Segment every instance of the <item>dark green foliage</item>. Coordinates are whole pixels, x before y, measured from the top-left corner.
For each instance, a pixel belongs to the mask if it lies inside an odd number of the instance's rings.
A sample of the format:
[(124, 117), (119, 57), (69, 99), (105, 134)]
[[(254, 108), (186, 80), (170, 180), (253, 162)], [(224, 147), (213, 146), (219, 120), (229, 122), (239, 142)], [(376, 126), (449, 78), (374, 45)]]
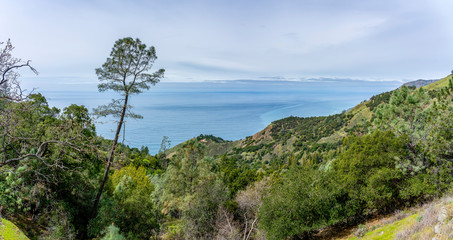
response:
[(392, 93), (389, 103), (380, 105), (376, 112), (374, 122), (378, 129), (383, 130), (391, 130), (400, 135), (407, 134), (410, 138), (416, 134), (419, 135), (424, 134), (424, 130), (425, 124), (427, 124), (432, 114), (432, 108), (426, 108), (430, 101), (431, 100), (429, 96), (423, 88), (419, 88), (418, 90), (411, 90), (404, 86)]
[(137, 168), (131, 165), (115, 171), (110, 179), (109, 190), (106, 197), (101, 203), (100, 212), (96, 218), (91, 221), (91, 233), (92, 237), (100, 235), (100, 231), (104, 230), (107, 226), (113, 223), (120, 228), (120, 230), (127, 239), (146, 239), (156, 234), (159, 230), (159, 226), (158, 221), (160, 217), (151, 196), (154, 189), (144, 167)]
[[(410, 179), (414, 184), (408, 184), (402, 193), (405, 199), (423, 199), (430, 196), (437, 195), (447, 189), (451, 179), (452, 167), (448, 155), (442, 155), (441, 152), (448, 152), (451, 146), (440, 143), (442, 142), (446, 143), (445, 138), (448, 139), (451, 132), (450, 121), (444, 121), (451, 117), (452, 108), (451, 101), (451, 96), (446, 90), (448, 87), (443, 88), (438, 92), (436, 100), (423, 89), (411, 90), (403, 87), (396, 91), (388, 104), (381, 105), (376, 113), (375, 123), (379, 129), (392, 129), (397, 135), (406, 135), (409, 140), (407, 146), (410, 154), (404, 159), (398, 167), (406, 174), (410, 174), (410, 176), (416, 176), (416, 179)], [(420, 191), (424, 183), (426, 191)]]
[(144, 167), (147, 174), (153, 174), (161, 172), (163, 169), (163, 162), (156, 156), (149, 155), (149, 151), (147, 147), (142, 147), (141, 149), (135, 148), (130, 148), (129, 146), (119, 145), (117, 148), (117, 160), (122, 166), (126, 166), (131, 164), (138, 168), (139, 167)]
[(220, 159), (219, 167), (223, 175), (223, 181), (227, 186), (231, 196), (233, 197), (239, 190), (243, 190), (247, 186), (257, 180), (256, 171), (244, 164), (242, 165), (237, 161), (235, 157), (228, 157), (224, 154)]
[(326, 172), (304, 167), (297, 167), (290, 170), (282, 176), (278, 183), (271, 187), (270, 194), (265, 198), (262, 206), (259, 212), (260, 227), (265, 230), (267, 239), (286, 239), (297, 236), (305, 236), (314, 230), (333, 224), (347, 216), (345, 209), (341, 201), (343, 193), (337, 186), (331, 175)]
[(336, 130), (340, 129), (349, 116), (343, 113), (324, 117), (310, 117), (304, 118), (294, 117), (290, 117), (276, 121), (272, 123), (273, 127), (271, 133), (275, 141), (279, 141), (283, 142), (289, 139), (290, 136), (295, 135), (299, 137), (299, 141), (303, 143), (311, 142), (315, 142), (322, 138), (330, 135)]
[[(61, 115), (59, 109), (49, 107), (45, 98), (39, 94), (29, 96), (30, 100), (16, 103), (8, 102), (2, 110), (0, 117), (6, 119), (0, 127), (1, 138), (0, 167), (0, 201), (4, 209), (4, 214), (13, 217), (28, 216), (32, 219), (41, 219), (40, 224), (45, 227), (49, 227), (57, 222), (61, 222), (62, 231), (68, 233), (75, 226), (79, 234), (84, 234), (89, 206), (95, 190), (92, 183), (97, 176), (101, 167), (101, 161), (98, 160), (95, 148), (97, 140), (94, 128), (86, 108), (82, 106), (72, 105), (64, 109)], [(59, 232), (52, 227), (56, 232), (48, 232), (52, 237)], [(29, 233), (36, 230), (30, 227)], [(50, 209), (55, 210), (55, 216)]]
[(364, 213), (377, 211), (386, 212), (393, 209), (399, 205), (399, 190), (403, 177), (403, 173), (396, 168), (400, 160), (408, 155), (408, 150), (405, 148), (408, 141), (407, 137), (396, 137), (391, 131), (385, 132), (376, 132), (371, 135), (367, 135), (363, 137), (350, 137), (345, 140), (346, 151), (343, 152), (337, 160), (333, 162), (333, 170), (334, 174), (347, 192), (349, 199), (345, 204), (351, 212)]
[(371, 111), (374, 111), (377, 107), (379, 105), (383, 103), (388, 103), (392, 94), (393, 91), (389, 91), (391, 92), (387, 92), (376, 95), (370, 98), (370, 99), (366, 104), (367, 107), (370, 108)]
[(88, 237), (92, 238), (100, 236), (104, 233), (106, 227), (107, 227), (116, 221), (125, 217), (121, 212), (117, 212), (118, 207), (113, 198), (106, 194), (104, 194), (100, 201), (98, 213), (96, 218), (90, 220), (88, 227), (88, 234), (87, 232)]
[(226, 142), (225, 140), (219, 137), (217, 137), (213, 135), (209, 134), (209, 135), (200, 134), (202, 135), (200, 135), (196, 138), (198, 142), (199, 141), (204, 140), (208, 140), (212, 141), (216, 143), (219, 143)]

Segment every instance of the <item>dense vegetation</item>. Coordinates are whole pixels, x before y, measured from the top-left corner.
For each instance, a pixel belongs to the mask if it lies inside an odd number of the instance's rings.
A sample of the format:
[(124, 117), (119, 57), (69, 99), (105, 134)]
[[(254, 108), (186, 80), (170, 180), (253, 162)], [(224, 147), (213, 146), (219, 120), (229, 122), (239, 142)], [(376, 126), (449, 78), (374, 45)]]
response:
[[(202, 135), (168, 150), (164, 139), (161, 152), (154, 156), (149, 154), (148, 148), (132, 148), (98, 137), (89, 112), (84, 106), (71, 105), (63, 109), (50, 108), (44, 96), (36, 93), (23, 98), (14, 93), (14, 86), (2, 87), (0, 102), (0, 214), (20, 227), (30, 239), (292, 239), (311, 238), (321, 229), (334, 225), (358, 223), (365, 218), (390, 212), (438, 197), (450, 189), (453, 181), (453, 121), (453, 79), (446, 77), (442, 87), (431, 89), (402, 87), (391, 92), (381, 94), (349, 111), (330, 116), (305, 118), (291, 117), (274, 122), (261, 132), (240, 141), (230, 142), (211, 135)], [(116, 146), (112, 159), (112, 170), (108, 175), (96, 214), (92, 217), (92, 207), (110, 155), (112, 143)]]

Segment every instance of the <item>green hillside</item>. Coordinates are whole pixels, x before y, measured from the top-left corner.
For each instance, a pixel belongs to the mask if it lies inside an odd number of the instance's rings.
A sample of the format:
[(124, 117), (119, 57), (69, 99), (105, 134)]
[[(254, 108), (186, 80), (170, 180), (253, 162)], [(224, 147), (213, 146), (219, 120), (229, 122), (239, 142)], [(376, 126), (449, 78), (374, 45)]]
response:
[(2, 223), (0, 225), (0, 239), (5, 240), (29, 240), (22, 232), (22, 231), (11, 222), (5, 219), (1, 219)]
[(444, 87), (448, 87), (449, 86), (452, 75), (449, 75), (445, 77), (438, 81), (423, 87), (424, 89), (431, 90), (438, 90)]
[[(450, 188), (452, 181), (449, 176), (453, 173), (450, 163), (453, 155), (452, 133), (453, 127), (450, 121), (443, 121), (453, 117), (452, 91), (451, 76), (447, 76), (441, 80), (421, 88), (403, 86), (393, 91), (379, 94), (349, 110), (335, 115), (320, 117), (290, 117), (276, 121), (258, 133), (245, 139), (228, 143), (230, 148), (212, 147), (221, 143), (209, 142), (206, 146), (208, 155), (216, 159), (226, 159), (233, 162), (237, 169), (253, 169), (261, 176), (277, 176), (277, 182), (270, 194), (264, 201), (264, 207), (260, 212), (261, 225), (269, 234), (267, 239), (278, 239), (294, 236), (310, 239), (319, 229), (347, 222), (361, 223), (354, 218), (366, 219), (378, 216), (422, 202), (431, 200)], [(414, 212), (390, 225), (368, 228), (364, 239), (392, 239), (403, 230), (414, 225), (422, 214)], [(435, 180), (431, 175), (433, 171), (442, 171), (444, 175)], [(239, 191), (245, 187), (235, 185), (234, 180), (228, 180)], [(314, 212), (302, 208), (305, 204), (317, 210)], [(288, 216), (286, 212), (298, 211), (300, 215)], [(331, 205), (336, 202), (341, 204), (335, 207)], [(298, 193), (291, 196), (292, 190)]]
[[(374, 96), (369, 100), (363, 102), (346, 112), (339, 114), (322, 117), (309, 117), (305, 118), (295, 117), (290, 117), (275, 121), (263, 130), (254, 135), (242, 140), (226, 143), (218, 143), (208, 142), (208, 155), (213, 156), (218, 156), (225, 154), (241, 159), (245, 162), (254, 165), (256, 168), (267, 167), (272, 158), (274, 163), (277, 161), (279, 165), (285, 165), (291, 155), (300, 161), (320, 161), (320, 158), (334, 159), (335, 155), (331, 150), (341, 145), (342, 139), (350, 134), (365, 134), (374, 126), (373, 117), (379, 105), (388, 102), (394, 91), (390, 91)], [(423, 87), (422, 88), (433, 94), (438, 91), (449, 86), (451, 77), (450, 75), (438, 81)]]

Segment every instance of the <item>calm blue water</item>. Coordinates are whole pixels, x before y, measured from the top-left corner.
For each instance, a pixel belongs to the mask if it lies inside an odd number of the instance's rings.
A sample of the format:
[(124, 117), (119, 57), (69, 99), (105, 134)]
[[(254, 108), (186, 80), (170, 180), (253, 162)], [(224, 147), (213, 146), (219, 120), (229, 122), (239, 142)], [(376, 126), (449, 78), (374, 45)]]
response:
[[(133, 111), (144, 116), (141, 120), (128, 119), (126, 123), (126, 135), (124, 143), (134, 147), (148, 146), (152, 153), (156, 153), (159, 149), (163, 136), (168, 136), (173, 146), (201, 134), (212, 134), (228, 140), (238, 140), (254, 134), (264, 128), (273, 121), (290, 116), (299, 116), (303, 117), (335, 114), (352, 107), (376, 94), (395, 89), (400, 86), (401, 82), (376, 82), (341, 80), (320, 80), (311, 82), (290, 82), (244, 81), (183, 83), (167, 83), (163, 82), (151, 88), (148, 92), (132, 96), (130, 103), (134, 106)], [(73, 103), (86, 106), (90, 110), (99, 105), (108, 103), (112, 98), (118, 98), (114, 93), (100, 93), (92, 88), (85, 91), (42, 91), (51, 106), (62, 108)], [(98, 133), (107, 138), (113, 138), (116, 123), (112, 120), (106, 119), (97, 119), (96, 124)]]

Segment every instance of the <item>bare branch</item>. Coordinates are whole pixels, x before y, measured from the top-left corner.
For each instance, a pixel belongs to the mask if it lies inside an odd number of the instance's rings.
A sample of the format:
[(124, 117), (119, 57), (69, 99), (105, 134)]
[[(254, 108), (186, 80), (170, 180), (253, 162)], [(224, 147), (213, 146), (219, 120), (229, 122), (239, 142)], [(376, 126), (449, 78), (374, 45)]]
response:
[(0, 85), (2, 85), (8, 81), (6, 78), (7, 73), (12, 70), (17, 68), (28, 67), (29, 67), (31, 71), (32, 71), (36, 74), (38, 74), (38, 71), (30, 65), (31, 60), (29, 60), (25, 63), (20, 65), (16, 65), (9, 67), (3, 72), (1, 82), (0, 80)]

